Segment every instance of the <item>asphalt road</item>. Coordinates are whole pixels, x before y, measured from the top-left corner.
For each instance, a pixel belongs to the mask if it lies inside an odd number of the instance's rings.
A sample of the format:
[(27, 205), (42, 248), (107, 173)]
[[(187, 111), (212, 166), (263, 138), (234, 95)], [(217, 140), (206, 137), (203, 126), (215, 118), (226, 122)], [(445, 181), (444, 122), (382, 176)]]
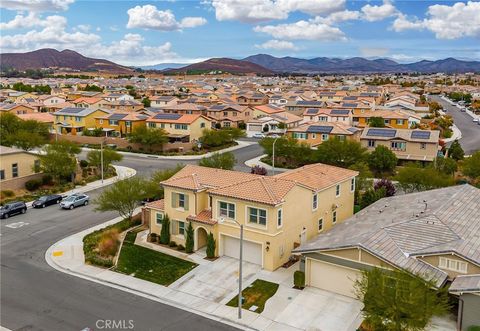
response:
[(476, 151), (480, 149), (480, 127), (477, 123), (472, 121), (472, 117), (465, 112), (461, 112), (456, 106), (451, 105), (447, 102), (442, 99), (439, 96), (433, 95), (429, 97), (434, 101), (440, 103), (447, 112), (446, 113), (452, 116), (455, 124), (462, 133), (462, 137), (459, 141), (466, 154), (471, 154)]
[[(135, 330), (234, 330), (234, 328), (189, 312), (82, 279), (54, 270), (45, 262), (44, 253), (55, 242), (72, 234), (114, 218), (118, 215), (112, 212), (100, 213), (94, 211), (94, 206), (90, 205), (72, 210), (61, 210), (56, 206), (51, 206), (44, 209), (29, 209), (26, 214), (14, 216), (6, 220), (0, 220), (1, 278), (1, 315), (0, 325), (13, 330), (81, 330), (87, 327), (97, 331), (103, 325), (101, 320), (125, 321), (127, 327), (132, 320)], [(137, 169), (139, 175), (148, 175), (156, 170), (176, 166), (177, 161), (126, 156), (120, 164)], [(249, 170), (242, 164), (245, 160), (258, 156), (263, 152), (257, 144), (234, 151), (238, 170)], [(88, 193), (93, 199), (102, 191), (100, 189)], [(196, 163), (195, 160), (182, 163)]]

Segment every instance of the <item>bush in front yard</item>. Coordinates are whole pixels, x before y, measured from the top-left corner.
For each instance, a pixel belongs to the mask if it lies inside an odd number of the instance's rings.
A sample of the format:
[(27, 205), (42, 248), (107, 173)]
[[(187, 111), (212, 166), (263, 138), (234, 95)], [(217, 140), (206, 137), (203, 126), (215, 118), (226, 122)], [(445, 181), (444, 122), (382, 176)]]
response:
[(157, 241), (157, 234), (155, 233), (150, 233), (148, 236), (147, 241), (150, 242), (156, 243)]
[(172, 247), (176, 247), (177, 245), (174, 241), (170, 241), (169, 246)]
[(164, 220), (163, 218), (162, 224), (160, 238), (160, 243), (165, 245), (169, 244), (170, 240), (170, 223), (168, 215), (165, 215)]
[(297, 288), (304, 288), (305, 286), (305, 273), (302, 271), (298, 270), (294, 272), (294, 286)]
[(98, 251), (101, 256), (106, 257), (114, 256), (116, 253), (120, 244), (119, 235), (118, 230), (114, 228), (107, 231), (106, 231), (102, 234), (98, 244)]
[(215, 256), (216, 243), (212, 232), (210, 232), (207, 237), (207, 245), (206, 252), (207, 258), (214, 258)]
[[(115, 230), (117, 234), (123, 232), (132, 227), (141, 224), (141, 218), (134, 218), (132, 219), (125, 219), (117, 223), (108, 226), (102, 229), (94, 231), (83, 238), (83, 249), (85, 257), (85, 263), (107, 268), (113, 266), (113, 259), (118, 249), (118, 245), (115, 250), (115, 252), (106, 238), (109, 236), (104, 234)], [(107, 254), (107, 252), (112, 253), (109, 255), (103, 255), (100, 253)]]
[(186, 236), (185, 247), (186, 253), (193, 253), (194, 245), (194, 232), (193, 227), (191, 222), (189, 222), (189, 224), (186, 230)]
[(34, 191), (39, 188), (42, 184), (42, 180), (40, 179), (31, 179), (33, 180), (28, 180), (25, 184), (25, 188), (30, 191)]
[(181, 251), (185, 250), (185, 247), (183, 245), (179, 244), (177, 247), (177, 250)]

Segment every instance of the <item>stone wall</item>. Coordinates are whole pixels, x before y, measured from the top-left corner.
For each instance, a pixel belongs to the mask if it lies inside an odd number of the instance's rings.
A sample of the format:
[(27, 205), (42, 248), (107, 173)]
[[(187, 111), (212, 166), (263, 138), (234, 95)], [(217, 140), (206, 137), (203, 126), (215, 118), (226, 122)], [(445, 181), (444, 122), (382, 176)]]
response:
[[(140, 144), (132, 143), (127, 140), (123, 138), (113, 137), (96, 137), (76, 135), (56, 135), (51, 135), (51, 140), (55, 142), (55, 139), (62, 140), (66, 140), (80, 144), (90, 144), (94, 145), (96, 144), (100, 145), (101, 141), (103, 140), (105, 144), (115, 144), (117, 148), (126, 149), (134, 151), (147, 151), (147, 149)], [(192, 143), (168, 143), (161, 146), (154, 146), (151, 151), (158, 152), (162, 152), (177, 151), (181, 149), (186, 152), (192, 150)]]

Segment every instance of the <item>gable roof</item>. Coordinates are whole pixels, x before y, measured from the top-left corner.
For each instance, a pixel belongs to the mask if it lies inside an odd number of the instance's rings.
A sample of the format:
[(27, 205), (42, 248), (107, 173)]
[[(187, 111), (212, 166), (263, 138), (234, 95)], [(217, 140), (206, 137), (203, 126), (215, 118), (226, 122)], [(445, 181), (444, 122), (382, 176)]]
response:
[(361, 247), (376, 256), (394, 265), (434, 279), (440, 286), (446, 279), (448, 274), (414, 257), (424, 255), (455, 254), (475, 264), (480, 265), (480, 222), (478, 211), (480, 207), (480, 190), (470, 185), (460, 185), (445, 188), (410, 194), (402, 195), (381, 199), (332, 229), (325, 234), (310, 241), (298, 248), (295, 252), (305, 252), (357, 247)]

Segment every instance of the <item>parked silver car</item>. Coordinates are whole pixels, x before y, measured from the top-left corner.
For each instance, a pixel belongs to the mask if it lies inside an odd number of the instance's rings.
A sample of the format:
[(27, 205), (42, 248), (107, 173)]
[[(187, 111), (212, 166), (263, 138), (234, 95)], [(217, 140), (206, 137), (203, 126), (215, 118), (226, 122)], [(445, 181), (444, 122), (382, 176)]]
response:
[(90, 199), (88, 195), (82, 194), (73, 194), (64, 199), (60, 204), (60, 207), (64, 209), (72, 209), (79, 206), (84, 206), (88, 205)]

